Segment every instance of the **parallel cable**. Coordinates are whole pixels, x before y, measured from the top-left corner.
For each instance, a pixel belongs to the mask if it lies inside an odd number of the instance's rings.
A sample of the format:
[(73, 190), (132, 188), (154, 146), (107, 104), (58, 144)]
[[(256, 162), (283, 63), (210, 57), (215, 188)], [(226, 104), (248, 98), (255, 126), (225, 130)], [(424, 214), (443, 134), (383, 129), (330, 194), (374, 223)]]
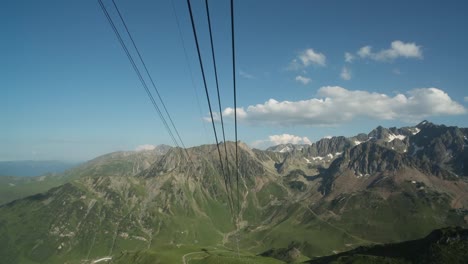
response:
[(191, 162), (193, 166), (193, 163), (187, 151), (184, 143), (171, 117), (163, 100), (147, 67), (138, 48), (137, 47), (135, 42), (132, 36), (120, 11), (115, 2), (115, 0), (112, 0), (114, 6), (119, 16), (119, 17), (123, 24), (126, 31), (141, 62), (147, 74), (156, 93), (171, 124), (186, 154), (188, 159), (190, 159)]
[[(181, 42), (184, 54), (185, 59), (189, 73), (192, 85), (196, 98), (196, 100), (200, 116), (203, 117), (203, 115), (200, 102), (199, 95), (196, 84), (195, 85), (194, 75), (190, 65), (189, 58), (182, 32), (181, 27), (175, 6), (174, 1), (175, 0), (171, 0), (171, 3), (173, 12), (177, 26), (179, 35)], [(205, 123), (202, 119), (201, 121), (202, 125), (205, 132), (205, 139), (207, 140), (208, 131), (206, 127)]]
[(236, 173), (237, 193), (238, 199), (237, 204), (239, 216), (240, 214), (240, 206), (239, 183), (239, 172), (238, 149), (238, 145), (237, 122), (237, 105), (236, 78), (235, 55), (235, 50), (234, 17), (234, 7), (233, 0), (230, 1), (231, 5), (231, 21), (232, 55), (232, 61), (233, 65), (232, 68), (233, 80), (234, 102), (234, 111), (235, 133), (235, 151)]
[(149, 89), (146, 84), (146, 83), (134, 61), (123, 40), (115, 25), (106, 8), (102, 1), (103, 0), (98, 0), (99, 3), (107, 19), (118, 39), (118, 40), (127, 56), (133, 68), (144, 88), (154, 107), (163, 123), (171, 138), (176, 147), (180, 147), (179, 146), (172, 132), (156, 102)]
[[(234, 16), (234, 7), (233, 0), (230, 1), (231, 5), (231, 29), (232, 51), (232, 61), (233, 67), (232, 65), (233, 80), (234, 102), (234, 106), (235, 128), (235, 150), (236, 172), (237, 194), (238, 199), (237, 204), (238, 211), (237, 220), (237, 232), (240, 237), (239, 227), (240, 228), (240, 201), (239, 178), (239, 171), (238, 152), (238, 148), (237, 125), (237, 104), (236, 79), (235, 56), (235, 51)], [(239, 239), (237, 236), (237, 251), (238, 257), (240, 260), (239, 247)]]
[(217, 94), (219, 109), (220, 118), (222, 130), (224, 146), (225, 154), (225, 158), (227, 170), (228, 180), (230, 185), (231, 185), (231, 181), (228, 157), (225, 134), (224, 124), (222, 110), (220, 95), (219, 84), (218, 80), (217, 67), (215, 56), (213, 40), (211, 22), (209, 9), (208, 0), (205, 0), (206, 11), (207, 13), (209, 31), (211, 48), (213, 62), (215, 77), (216, 86), (217, 90)]
[[(224, 178), (226, 190), (228, 193), (228, 199), (232, 199), (229, 195), (229, 190), (228, 185), (227, 178), (225, 173), (220, 150), (219, 145), (216, 129), (213, 116), (209, 94), (206, 81), (206, 78), (202, 61), (201, 56), (200, 48), (199, 46), (195, 25), (190, 0), (187, 0), (188, 7), (191, 20), (192, 30), (193, 32), (196, 45), (198, 56), (200, 66), (203, 79), (204, 86), (207, 100), (209, 108), (211, 119), (213, 129), (217, 148), (220, 162), (222, 171)], [(232, 209), (232, 203), (230, 203), (231, 211)]]

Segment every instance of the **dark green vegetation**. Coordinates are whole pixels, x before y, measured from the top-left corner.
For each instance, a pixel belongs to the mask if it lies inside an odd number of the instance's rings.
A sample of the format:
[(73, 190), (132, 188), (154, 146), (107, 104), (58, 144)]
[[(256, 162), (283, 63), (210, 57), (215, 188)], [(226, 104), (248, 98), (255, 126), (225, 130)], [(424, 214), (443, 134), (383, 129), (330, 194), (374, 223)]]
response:
[(414, 263), (441, 264), (449, 263), (452, 264), (460, 264), (467, 263), (468, 257), (468, 229), (456, 228), (446, 228), (433, 231), (427, 236), (421, 239), (392, 244), (359, 247), (353, 250), (341, 253), (336, 255), (314, 259), (307, 263), (319, 264), (332, 263), (336, 264), (345, 263), (403, 263), (407, 264)]
[[(0, 263), (90, 263), (111, 258), (113, 263), (269, 263), (300, 262), (353, 249), (359, 246), (395, 242), (420, 238), (435, 229), (450, 226), (468, 226), (468, 178), (459, 163), (468, 161), (465, 147), (467, 130), (423, 124), (415, 128), (389, 129), (379, 128), (367, 135), (362, 134), (352, 138), (341, 137), (322, 140), (308, 147), (292, 148), (291, 152), (280, 152), (253, 150), (241, 143), (239, 147), (240, 197), (237, 198), (234, 179), (232, 186), (234, 192), (226, 191), (215, 145), (207, 145), (186, 149), (192, 162), (188, 162), (185, 151), (175, 148), (166, 151), (120, 152), (108, 154), (78, 166), (62, 174), (47, 176), (43, 188), (55, 187), (45, 192), (0, 205)], [(234, 143), (228, 141), (229, 168), (232, 173), (235, 148)], [(444, 149), (451, 154), (446, 157), (440, 151)], [(40, 183), (34, 189), (31, 194), (39, 190)], [(419, 139), (421, 133), (429, 138)], [(13, 199), (11, 192), (6, 199)]]

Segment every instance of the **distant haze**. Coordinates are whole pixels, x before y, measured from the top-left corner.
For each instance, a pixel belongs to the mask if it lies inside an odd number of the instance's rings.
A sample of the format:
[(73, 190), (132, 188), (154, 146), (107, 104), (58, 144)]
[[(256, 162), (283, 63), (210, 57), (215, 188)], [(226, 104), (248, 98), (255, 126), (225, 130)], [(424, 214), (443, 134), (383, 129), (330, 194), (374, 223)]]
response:
[(51, 161), (41, 161), (26, 160), (22, 161), (0, 161), (0, 176), (22, 176), (27, 177), (38, 176), (49, 173), (60, 173), (78, 164), (78, 162)]

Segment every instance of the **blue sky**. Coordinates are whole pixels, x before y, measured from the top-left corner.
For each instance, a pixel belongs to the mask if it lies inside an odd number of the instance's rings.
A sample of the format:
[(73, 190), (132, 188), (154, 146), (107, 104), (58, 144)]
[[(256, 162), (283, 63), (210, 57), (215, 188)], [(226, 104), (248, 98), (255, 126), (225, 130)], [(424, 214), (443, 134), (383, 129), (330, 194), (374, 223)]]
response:
[[(314, 141), (329, 135), (351, 135), (368, 131), (377, 126), (400, 126), (413, 125), (424, 119), (449, 125), (467, 126), (468, 38), (466, 32), (468, 4), (463, 1), (313, 1), (257, 1), (235, 0), (237, 66), (239, 121), (239, 139), (258, 148), (289, 141), (299, 143)], [(105, 153), (120, 150), (133, 150), (142, 145), (172, 144), (170, 139), (96, 1), (19, 1), (6, 1), (0, 11), (1, 48), (0, 147), (0, 160), (47, 159), (70, 160), (86, 160)], [(204, 121), (208, 112), (185, 0), (173, 0), (188, 56), (186, 61), (171, 1), (126, 1), (116, 0), (150, 71), (186, 145), (191, 146), (214, 142), (211, 124)], [(229, 1), (210, 1), (223, 108), (233, 107), (230, 50)], [(204, 1), (192, 0), (212, 101), (216, 95), (208, 39)], [(225, 112), (228, 139), (233, 140), (233, 127), (228, 108)], [(109, 0), (104, 1), (116, 19)], [(189, 72), (194, 76), (194, 88)]]

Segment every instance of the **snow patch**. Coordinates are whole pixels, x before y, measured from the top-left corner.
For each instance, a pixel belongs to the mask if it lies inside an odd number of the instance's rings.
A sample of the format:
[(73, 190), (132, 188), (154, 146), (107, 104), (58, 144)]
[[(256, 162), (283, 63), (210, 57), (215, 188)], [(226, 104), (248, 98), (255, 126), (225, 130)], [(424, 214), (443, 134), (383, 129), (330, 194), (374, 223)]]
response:
[(323, 157), (322, 156), (312, 157), (310, 158), (314, 161), (318, 160), (323, 161), (321, 160), (328, 159), (326, 160), (332, 159), (340, 155), (342, 155), (343, 152), (337, 152), (334, 154), (330, 153)]
[(387, 140), (387, 142), (391, 142), (396, 139), (403, 140), (407, 137), (403, 135), (401, 135), (389, 134)]
[(364, 142), (356, 140), (355, 139), (354, 143), (356, 146)]
[(414, 135), (418, 134), (421, 130), (419, 128), (415, 127), (414, 130), (413, 132), (412, 130), (412, 134)]
[(304, 157), (304, 159), (307, 163), (311, 163), (312, 162), (308, 159)]

